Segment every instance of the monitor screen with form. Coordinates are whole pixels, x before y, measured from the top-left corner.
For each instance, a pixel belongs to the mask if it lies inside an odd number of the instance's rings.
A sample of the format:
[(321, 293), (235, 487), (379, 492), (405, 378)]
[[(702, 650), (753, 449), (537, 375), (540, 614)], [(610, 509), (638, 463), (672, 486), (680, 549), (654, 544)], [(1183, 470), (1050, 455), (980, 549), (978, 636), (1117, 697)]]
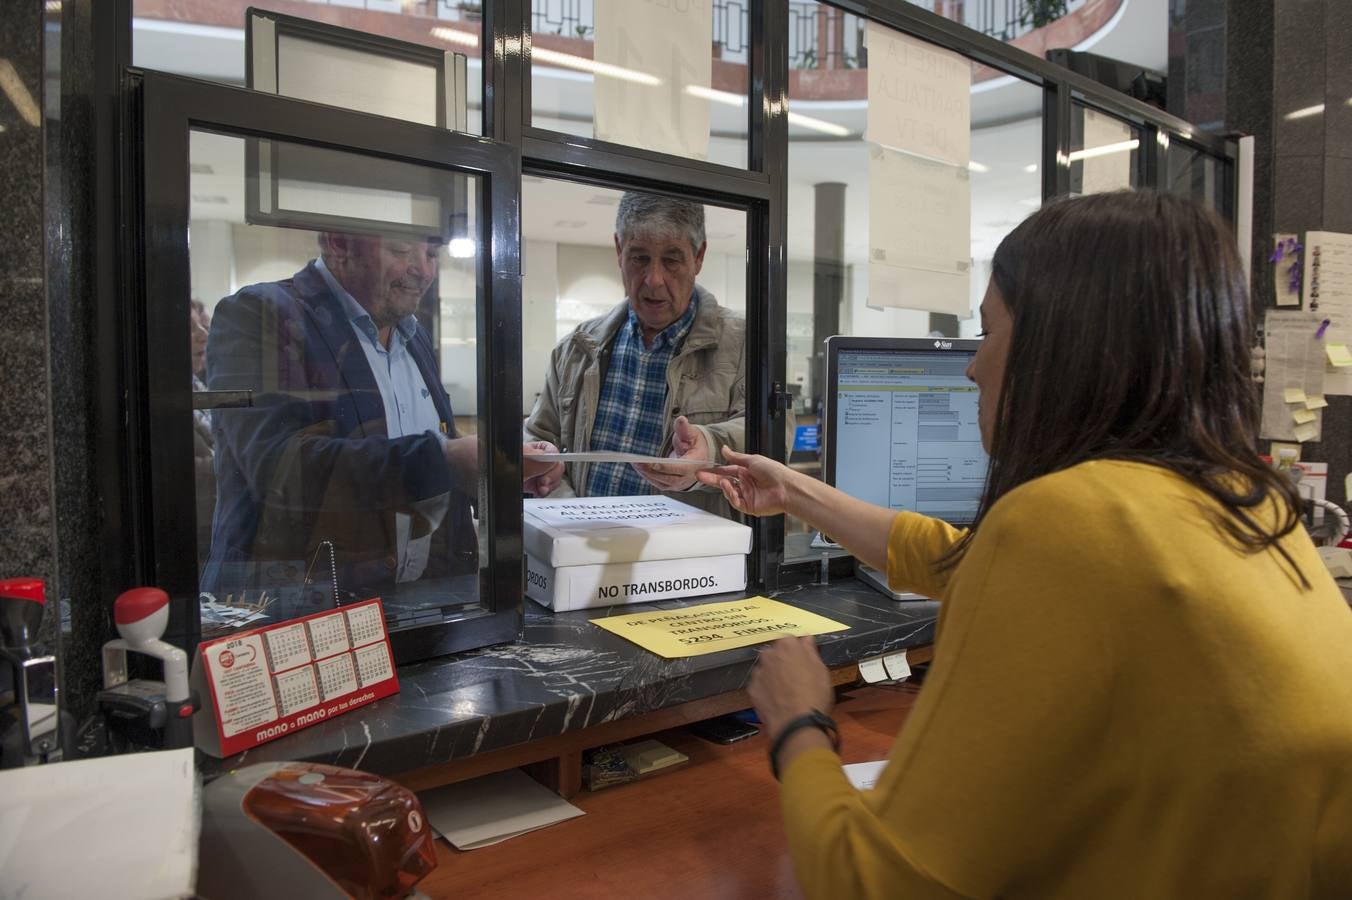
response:
[(980, 342), (975, 340), (831, 337), (828, 341), (828, 397), (825, 480), (848, 494), (891, 509), (916, 511), (958, 525), (969, 524), (975, 517), (989, 462), (980, 440), (977, 387), (964, 374)]

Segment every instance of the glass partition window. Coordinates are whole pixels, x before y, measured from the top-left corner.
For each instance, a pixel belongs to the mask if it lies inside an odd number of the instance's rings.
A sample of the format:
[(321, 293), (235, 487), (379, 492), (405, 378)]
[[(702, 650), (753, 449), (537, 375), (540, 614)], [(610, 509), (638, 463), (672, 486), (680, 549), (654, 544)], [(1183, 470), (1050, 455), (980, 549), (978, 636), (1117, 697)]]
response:
[(1223, 214), (1228, 212), (1225, 197), (1226, 184), (1225, 169), (1227, 162), (1177, 138), (1172, 138), (1166, 154), (1167, 175), (1164, 188), (1170, 192), (1190, 197), (1204, 203), (1212, 209)]
[[(695, 425), (717, 426), (745, 415), (745, 351), (740, 341), (741, 327), (714, 325), (727, 313), (741, 325), (747, 305), (747, 213), (703, 204), (705, 246), (702, 250), (668, 228), (670, 211), (646, 209), (636, 213), (635, 237), (619, 253), (616, 244), (617, 215), (623, 191), (527, 175), (523, 182), (522, 222), (523, 238), (523, 411), (531, 437), (547, 439), (566, 450), (615, 450), (648, 454), (659, 451), (671, 417), (682, 414)], [(579, 496), (649, 494), (658, 492), (635, 475), (628, 465), (569, 464), (568, 487)], [(677, 290), (699, 298), (687, 326), (674, 317), (682, 308), (648, 312), (643, 303), (675, 299)], [(598, 380), (597, 394), (588, 400), (588, 376), (597, 377), (576, 350), (585, 345), (607, 356), (606, 377)], [(630, 289), (647, 298), (634, 309), (649, 345), (642, 346), (627, 332)], [(618, 398), (613, 373), (626, 370), (649, 387)], [(597, 406), (613, 406), (625, 413), (609, 425)], [(563, 372), (554, 393), (544, 396), (552, 369)], [(592, 476), (608, 472), (615, 478), (603, 487)], [(708, 344), (686, 356), (692, 337)], [(664, 358), (664, 334), (677, 342)], [(553, 410), (536, 419), (537, 402)], [(661, 357), (660, 370), (649, 368), (649, 360)], [(701, 498), (681, 497), (702, 506)], [(655, 315), (654, 336), (647, 330)], [(726, 506), (705, 506), (725, 513)]]
[(747, 129), (751, 55), (748, 4), (742, 0), (715, 0), (711, 3), (638, 3), (631, 0), (531, 0), (531, 124), (537, 127), (740, 168), (748, 167)]
[(191, 135), (190, 256), (194, 459), (203, 638), (210, 637), (246, 618), (278, 620), (328, 609), (338, 602), (381, 596), (390, 631), (466, 616), (480, 610), (480, 570), (486, 560), (476, 520), (484, 495), (477, 411), (478, 258), (477, 181), (472, 176), (293, 143), (194, 130)]
[(1073, 101), (1071, 118), (1070, 193), (1080, 195), (1136, 188), (1141, 184), (1141, 158), (1143, 134), (1136, 125)]
[[(298, 16), (317, 24), (401, 42), (436, 51), (451, 51), (467, 57), (463, 81), (451, 88), (463, 100), (464, 126), (450, 120), (447, 126), (473, 134), (482, 134), (482, 17), (480, 4), (423, 0), (312, 0), (306, 3), (288, 5)], [(132, 0), (134, 66), (240, 86), (246, 85), (246, 10), (270, 8), (253, 0), (201, 0), (188, 4), (172, 0)], [(279, 84), (283, 94), (413, 121), (425, 121), (429, 104), (436, 98), (434, 82), (416, 76), (419, 67), (396, 55), (384, 60), (365, 52), (330, 48), (318, 58), (292, 39), (290, 59), (301, 62), (293, 91)], [(344, 95), (334, 94), (327, 83), (305, 76), (321, 70), (320, 61), (327, 60), (347, 73), (362, 73)], [(382, 86), (394, 85), (394, 93), (385, 93)]]
[[(1003, 237), (1041, 204), (1042, 88), (823, 3), (793, 3), (790, 7), (787, 370), (794, 429), (788, 464), (820, 477), (821, 418), (825, 380), (823, 342), (830, 334), (902, 337), (974, 337), (979, 330), (978, 309), (990, 275), (990, 260)], [(785, 556), (789, 561), (807, 555), (807, 527), (791, 519), (787, 522)]]

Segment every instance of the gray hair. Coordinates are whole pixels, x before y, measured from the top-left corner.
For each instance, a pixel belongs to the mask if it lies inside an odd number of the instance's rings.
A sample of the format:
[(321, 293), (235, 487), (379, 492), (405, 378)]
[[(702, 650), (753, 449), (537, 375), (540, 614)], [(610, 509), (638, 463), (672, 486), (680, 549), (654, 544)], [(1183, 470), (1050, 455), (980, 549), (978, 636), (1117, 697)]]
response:
[(630, 191), (623, 194), (617, 212), (615, 230), (621, 246), (632, 236), (676, 236), (688, 239), (695, 253), (706, 243), (704, 206), (697, 202), (661, 195)]

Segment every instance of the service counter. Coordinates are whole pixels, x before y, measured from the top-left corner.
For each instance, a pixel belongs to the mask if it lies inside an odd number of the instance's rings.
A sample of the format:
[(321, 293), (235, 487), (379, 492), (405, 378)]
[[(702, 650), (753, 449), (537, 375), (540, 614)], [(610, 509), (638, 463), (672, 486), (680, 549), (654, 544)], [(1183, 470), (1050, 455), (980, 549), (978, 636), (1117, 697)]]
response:
[[(730, 594), (555, 614), (527, 600), (521, 640), (413, 664), (399, 669), (401, 693), (222, 761), (203, 756), (200, 767), (209, 775), (257, 761), (308, 760), (384, 774), (418, 790), (519, 766), (530, 766), (535, 776), (567, 797), (578, 791), (582, 750), (745, 708), (749, 703), (743, 689), (757, 654), (754, 647), (674, 660), (663, 659), (590, 623), (598, 617), (734, 600), (750, 594)], [(826, 616), (851, 627), (818, 638), (823, 657), (838, 685), (856, 681), (858, 661), (905, 649), (912, 664), (928, 660), (939, 606), (933, 602), (897, 603), (848, 576), (828, 585), (806, 584), (766, 594), (774, 599)]]

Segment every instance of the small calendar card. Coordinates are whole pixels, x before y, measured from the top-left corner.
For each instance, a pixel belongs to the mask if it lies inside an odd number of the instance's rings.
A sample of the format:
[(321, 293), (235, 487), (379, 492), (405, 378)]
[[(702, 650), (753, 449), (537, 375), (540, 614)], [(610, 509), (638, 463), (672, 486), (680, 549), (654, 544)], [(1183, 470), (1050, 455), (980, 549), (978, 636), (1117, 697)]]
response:
[(338, 609), (242, 632), (199, 644), (191, 673), (192, 687), (203, 700), (202, 708), (193, 719), (196, 747), (219, 758), (233, 755), (398, 692), (399, 687), (380, 599), (371, 599)]
[(348, 637), (344, 613), (338, 612), (307, 620), (306, 624), (314, 650), (314, 658), (321, 659), (348, 650), (351, 646)]

